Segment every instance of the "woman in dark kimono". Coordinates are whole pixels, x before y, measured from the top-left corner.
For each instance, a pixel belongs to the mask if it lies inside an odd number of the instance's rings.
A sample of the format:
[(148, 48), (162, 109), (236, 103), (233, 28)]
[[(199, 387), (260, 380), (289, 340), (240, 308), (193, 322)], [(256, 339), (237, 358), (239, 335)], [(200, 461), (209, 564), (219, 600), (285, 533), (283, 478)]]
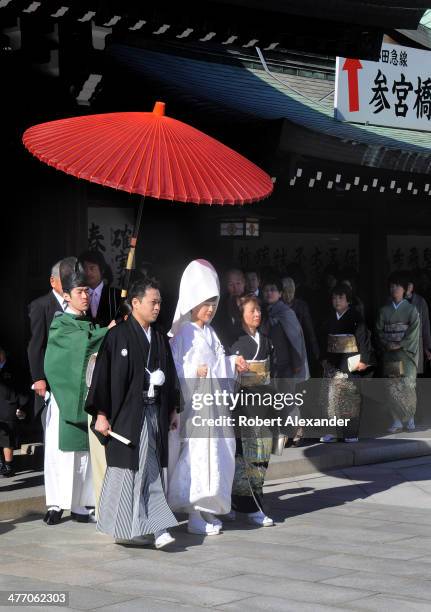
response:
[[(266, 515), (263, 510), (263, 484), (270, 457), (272, 446), (272, 433), (268, 428), (247, 426), (242, 428), (237, 436), (237, 442), (235, 464), (235, 473), (232, 491), (232, 512), (228, 515), (231, 520), (235, 519), (236, 511), (247, 514), (247, 519), (252, 524), (265, 527), (273, 525), (273, 520)], [(265, 393), (269, 392), (270, 372), (270, 363), (272, 351), (272, 345), (268, 337), (259, 332), (258, 328), (261, 322), (261, 310), (259, 300), (254, 296), (247, 296), (240, 299), (239, 307), (241, 314), (243, 331), (231, 348), (230, 353), (241, 355), (248, 361), (250, 369), (248, 373), (242, 375), (240, 382), (242, 388), (252, 393)], [(248, 416), (267, 416), (260, 414), (258, 408), (249, 409)], [(247, 412), (247, 407), (242, 407), (242, 412)]]
[(332, 291), (332, 311), (323, 326), (321, 353), (324, 357), (323, 365), (324, 373), (323, 400), (329, 418), (333, 417), (350, 419), (347, 426), (336, 431), (337, 435), (327, 434), (321, 438), (321, 442), (336, 442), (339, 437), (346, 442), (357, 442), (360, 421), (361, 396), (357, 382), (373, 362), (372, 351), (369, 332), (359, 311), (352, 306), (352, 295), (351, 288), (344, 284), (337, 284)]

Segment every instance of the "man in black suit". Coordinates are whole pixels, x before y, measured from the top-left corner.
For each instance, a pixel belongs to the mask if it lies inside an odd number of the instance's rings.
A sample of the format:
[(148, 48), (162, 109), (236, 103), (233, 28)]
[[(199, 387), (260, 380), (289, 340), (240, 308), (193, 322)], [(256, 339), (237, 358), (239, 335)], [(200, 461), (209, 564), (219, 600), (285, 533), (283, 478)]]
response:
[(120, 291), (110, 286), (112, 279), (112, 272), (101, 253), (97, 251), (90, 250), (83, 253), (78, 257), (84, 269), (90, 290), (89, 294), (90, 298), (90, 307), (87, 315), (91, 318), (93, 322), (98, 324), (102, 327), (106, 327), (114, 319), (121, 301), (120, 296)]
[[(44, 404), (44, 400), (47, 389), (47, 382), (44, 370), (44, 360), (50, 326), (56, 312), (62, 312), (64, 301), (59, 272), (60, 262), (58, 262), (52, 267), (50, 281), (52, 289), (48, 294), (36, 299), (29, 304), (29, 314), (30, 320), (31, 336), (28, 348), (28, 357), (31, 376), (36, 397), (35, 400), (35, 417), (43, 410)], [(45, 419), (42, 413), (42, 425), (45, 430)]]
[(242, 316), (238, 307), (239, 299), (245, 294), (246, 284), (246, 279), (242, 270), (236, 269), (229, 269), (225, 276), (225, 288), (227, 292), (221, 299), (214, 319), (212, 324), (226, 352), (234, 343), (242, 333)]

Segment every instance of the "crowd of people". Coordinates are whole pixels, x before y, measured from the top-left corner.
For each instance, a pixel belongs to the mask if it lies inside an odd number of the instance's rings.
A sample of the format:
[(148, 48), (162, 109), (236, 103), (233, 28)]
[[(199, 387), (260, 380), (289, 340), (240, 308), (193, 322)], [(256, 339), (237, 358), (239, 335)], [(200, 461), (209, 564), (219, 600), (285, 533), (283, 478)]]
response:
[[(393, 273), (389, 279), (387, 301), (380, 309), (374, 326), (366, 324), (364, 305), (356, 293), (354, 278), (345, 272), (328, 274), (325, 290), (311, 302), (299, 270), (291, 269), (282, 276), (273, 270), (227, 270), (221, 287), (216, 269), (206, 260), (193, 260), (182, 273), (175, 312), (168, 334), (157, 324), (163, 300), (158, 282), (150, 277), (137, 278), (130, 288), (126, 302), (121, 301), (118, 291), (109, 286), (109, 269), (101, 253), (88, 251), (77, 257), (68, 257), (53, 265), (50, 278), (51, 292), (30, 304), (31, 338), (27, 349), (35, 399), (35, 415), (40, 416), (44, 434), (44, 465), (47, 511), (44, 520), (47, 525), (59, 524), (66, 509), (77, 522), (97, 522), (97, 528), (122, 544), (166, 546), (175, 541), (168, 530), (178, 524), (175, 512), (188, 513), (188, 532), (208, 536), (221, 534), (224, 520), (235, 520), (239, 511), (254, 525), (264, 527), (274, 525), (264, 508), (263, 485), (271, 453), (288, 442), (286, 429), (263, 424), (241, 429), (220, 417), (233, 410), (231, 405), (207, 404), (207, 428), (189, 429), (196, 411), (193, 401), (195, 392), (212, 396), (242, 390), (258, 392), (284, 388), (294, 393), (296, 386), (312, 377), (321, 378), (321, 400), (325, 415), (345, 418), (345, 424), (320, 437), (321, 442), (357, 442), (361, 415), (361, 380), (376, 373), (387, 381), (388, 407), (392, 420), (388, 432), (415, 430), (416, 380), (431, 357), (431, 335), (427, 301), (415, 292), (415, 279), (407, 272)], [(0, 349), (0, 445), (3, 449), (0, 474), (13, 476), (14, 435), (17, 419), (24, 418), (30, 397), (17, 393), (7, 371), (5, 350)], [(301, 445), (304, 433), (300, 427), (293, 432), (293, 446)], [(236, 413), (248, 413), (248, 405), (235, 408)]]
[[(271, 270), (244, 272), (238, 269), (229, 270), (225, 277), (226, 292), (214, 321), (214, 326), (227, 350), (244, 328), (241, 311), (241, 303), (250, 296), (257, 297), (263, 317), (259, 329), (270, 340), (273, 351), (271, 373), (274, 378), (306, 381), (310, 376), (321, 379), (320, 401), (327, 415), (350, 419), (347, 426), (320, 438), (320, 442), (357, 442), (361, 412), (361, 397), (359, 381), (374, 376), (386, 380), (387, 407), (392, 420), (387, 433), (396, 433), (405, 430), (415, 431), (416, 393), (416, 377), (424, 375), (431, 357), (431, 332), (427, 300), (415, 291), (416, 275), (409, 271), (396, 271), (389, 276), (386, 302), (379, 310), (376, 319), (368, 325), (364, 304), (355, 291), (356, 279), (352, 271), (329, 269), (323, 279), (323, 286), (314, 294), (303, 285), (303, 274), (293, 265), (291, 274), (276, 274)], [(300, 427), (294, 434), (293, 445), (301, 445), (303, 432)]]

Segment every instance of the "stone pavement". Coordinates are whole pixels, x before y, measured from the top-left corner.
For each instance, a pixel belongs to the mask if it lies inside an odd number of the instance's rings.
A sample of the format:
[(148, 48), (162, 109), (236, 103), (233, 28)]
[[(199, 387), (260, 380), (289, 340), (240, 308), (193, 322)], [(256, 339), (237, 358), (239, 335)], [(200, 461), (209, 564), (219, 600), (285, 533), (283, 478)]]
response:
[[(70, 610), (182, 612), (207, 609), (231, 611), (256, 610), (322, 612), (333, 610), (380, 611), (430, 611), (431, 593), (431, 456), (380, 464), (354, 467), (330, 472), (269, 481), (264, 489), (268, 512), (278, 521), (275, 527), (262, 529), (252, 527), (242, 522), (227, 524), (223, 534), (205, 539), (187, 534), (183, 524), (175, 530), (176, 545), (168, 551), (114, 545), (110, 538), (96, 532), (94, 525), (77, 524), (66, 519), (58, 526), (46, 527), (37, 515), (0, 522), (2, 562), (0, 572), (0, 590), (66, 590), (70, 592)], [(65, 608), (22, 607), (23, 610), (60, 610)]]
[[(317, 474), (332, 469), (344, 469), (349, 467), (431, 455), (431, 428), (419, 426), (415, 432), (406, 432), (390, 435), (386, 434), (372, 439), (361, 440), (356, 444), (323, 444), (311, 442), (299, 448), (287, 447), (281, 457), (272, 455), (267, 475), (269, 479), (289, 478), (310, 474)], [(24, 517), (32, 512), (43, 512), (45, 508), (45, 493), (43, 483), (43, 448), (37, 444), (37, 461), (32, 461), (32, 456), (18, 454), (15, 456), (17, 475), (11, 479), (0, 479), (0, 520)]]

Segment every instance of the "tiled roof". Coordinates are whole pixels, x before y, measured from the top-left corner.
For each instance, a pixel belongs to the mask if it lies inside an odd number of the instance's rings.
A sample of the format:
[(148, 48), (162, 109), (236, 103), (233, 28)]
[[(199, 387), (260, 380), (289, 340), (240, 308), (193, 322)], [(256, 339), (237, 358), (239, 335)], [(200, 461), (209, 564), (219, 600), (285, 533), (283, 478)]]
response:
[[(215, 105), (264, 119), (286, 119), (308, 129), (341, 139), (344, 143), (361, 144), (372, 147), (397, 150), (431, 158), (431, 134), (419, 131), (339, 122), (333, 118), (333, 95), (334, 83), (328, 80), (307, 78), (283, 74), (275, 78), (263, 70), (236, 65), (222, 64), (118, 45), (112, 45), (109, 51), (116, 59), (130, 68), (175, 89), (177, 95), (190, 96), (209, 106)], [(327, 95), (325, 101), (318, 102)]]
[(420, 22), (420, 24), (430, 29), (431, 29), (431, 9), (428, 9), (424, 14)]

